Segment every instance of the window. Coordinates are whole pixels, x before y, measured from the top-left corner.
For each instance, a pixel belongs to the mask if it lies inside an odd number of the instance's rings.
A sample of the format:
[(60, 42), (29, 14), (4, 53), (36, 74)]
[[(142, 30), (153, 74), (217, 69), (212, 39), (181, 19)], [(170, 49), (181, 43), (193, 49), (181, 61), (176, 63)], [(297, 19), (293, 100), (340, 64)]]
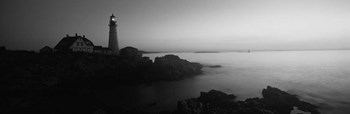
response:
[(82, 42), (77, 42), (77, 46), (83, 46), (85, 44)]

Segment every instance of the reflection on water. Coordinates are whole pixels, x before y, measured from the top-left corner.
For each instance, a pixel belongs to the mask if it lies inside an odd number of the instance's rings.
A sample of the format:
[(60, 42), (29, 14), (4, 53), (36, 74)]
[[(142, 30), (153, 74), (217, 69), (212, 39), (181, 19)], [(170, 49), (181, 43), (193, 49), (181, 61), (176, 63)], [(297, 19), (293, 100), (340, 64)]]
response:
[[(315, 104), (321, 107), (321, 112), (327, 114), (335, 113), (340, 114), (350, 113), (350, 51), (272, 51), (244, 53), (235, 52), (215, 53), (173, 53), (183, 58), (193, 62), (197, 62), (208, 65), (221, 65), (221, 68), (204, 68), (204, 74), (196, 77), (178, 81), (156, 83), (152, 86), (148, 87), (141, 86), (133, 87), (129, 94), (134, 94), (135, 100), (133, 104), (143, 105), (155, 104), (146, 108), (150, 110), (172, 109), (176, 108), (176, 101), (199, 96), (200, 91), (208, 91), (212, 89), (216, 89), (228, 93), (237, 95), (239, 100), (241, 100), (252, 97), (261, 97), (261, 93), (262, 89), (269, 85), (277, 87), (290, 93), (296, 94), (300, 96), (302, 100)], [(167, 53), (159, 53), (155, 54), (149, 54), (143, 55), (152, 58), (165, 55)]]

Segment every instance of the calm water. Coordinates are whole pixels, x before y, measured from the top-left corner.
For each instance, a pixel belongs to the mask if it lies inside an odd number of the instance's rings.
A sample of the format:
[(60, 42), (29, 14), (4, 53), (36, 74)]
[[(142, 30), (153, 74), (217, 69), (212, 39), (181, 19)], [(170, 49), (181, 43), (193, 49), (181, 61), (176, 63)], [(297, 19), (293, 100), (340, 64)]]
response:
[[(118, 97), (128, 99), (132, 96), (126, 94), (133, 94), (133, 100), (125, 105), (134, 106), (138, 106), (148, 110), (171, 109), (176, 108), (176, 101), (189, 98), (198, 97), (201, 91), (207, 91), (214, 89), (237, 95), (240, 100), (252, 97), (261, 97), (261, 93), (262, 89), (269, 85), (280, 88), (280, 89), (299, 96), (303, 100), (321, 106), (320, 111), (324, 114), (346, 114), (350, 113), (350, 51), (271, 51), (244, 53), (236, 52), (214, 53), (174, 53), (182, 58), (190, 61), (197, 62), (207, 65), (221, 65), (224, 67), (218, 68), (211, 68), (205, 67), (203, 70), (205, 74), (183, 80), (168, 82), (161, 82), (148, 87), (141, 86), (121, 88), (126, 91), (124, 95), (118, 93)], [(153, 58), (157, 56), (162, 56), (169, 53), (158, 53), (156, 54), (149, 54), (143, 55)], [(151, 107), (145, 105), (156, 103), (156, 105)], [(110, 102), (119, 102), (117, 100)]]

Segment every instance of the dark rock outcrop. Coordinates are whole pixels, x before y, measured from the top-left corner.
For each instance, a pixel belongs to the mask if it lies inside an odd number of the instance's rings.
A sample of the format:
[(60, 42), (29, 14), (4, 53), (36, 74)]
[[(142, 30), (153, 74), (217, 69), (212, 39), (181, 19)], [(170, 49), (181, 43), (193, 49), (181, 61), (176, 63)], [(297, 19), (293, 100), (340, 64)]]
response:
[(178, 103), (178, 108), (174, 113), (195, 114), (208, 114), (206, 113), (213, 114), (289, 114), (295, 105), (297, 107), (303, 111), (310, 112), (313, 114), (320, 114), (317, 110), (317, 106), (311, 104), (300, 100), (294, 95), (289, 94), (276, 88), (275, 88), (269, 86), (263, 90), (262, 95), (263, 93), (263, 98), (251, 98), (244, 101), (234, 101), (235, 97), (234, 95), (229, 95), (225, 93), (216, 90), (212, 90), (208, 92), (201, 92), (201, 97), (180, 101)]
[(212, 68), (219, 68), (223, 66), (220, 65), (212, 65), (208, 67)]
[(184, 101), (178, 101), (177, 104), (177, 113), (190, 114), (198, 114), (202, 112), (203, 110), (203, 103), (198, 100), (199, 99), (191, 98), (193, 99), (189, 99)]
[(212, 90), (208, 92), (201, 92), (200, 94), (200, 98), (199, 96), (198, 100), (205, 103), (218, 104), (227, 102), (231, 102), (235, 100), (236, 96), (231, 94), (232, 95), (229, 95), (223, 92), (215, 90)]
[(142, 54), (137, 48), (131, 47), (124, 47), (126, 48), (122, 48), (120, 51), (120, 56), (124, 57), (124, 58), (137, 60), (142, 58)]
[(299, 108), (300, 110), (310, 112), (313, 114), (318, 114), (320, 113), (316, 110), (317, 106), (311, 104), (306, 102), (302, 101), (299, 100), (296, 95), (292, 95), (273, 87), (268, 86), (265, 90), (264, 88), (262, 92), (263, 99), (263, 103), (267, 105), (270, 109), (274, 109), (279, 113), (283, 114), (286, 113), (290, 113), (290, 110), (293, 110), (294, 105), (295, 106)]
[(148, 81), (167, 80), (173, 80), (182, 79), (186, 77), (191, 76), (198, 74), (202, 73), (201, 72), (202, 65), (198, 63), (189, 62), (189, 61), (182, 59), (178, 56), (174, 55), (166, 55), (162, 57), (156, 57), (154, 63), (147, 57), (142, 57), (142, 53), (137, 49), (132, 47), (126, 47), (120, 50), (120, 57), (122, 60), (123, 67), (123, 71), (128, 71), (127, 75), (131, 75), (128, 77), (124, 77), (122, 78), (127, 78), (129, 80), (136, 78)]
[(189, 62), (189, 61), (182, 59), (179, 57), (175, 55), (166, 55), (162, 57), (156, 57), (154, 63), (155, 69), (158, 69), (159, 73), (163, 76), (167, 77), (169, 79), (181, 79), (181, 78), (193, 75), (200, 74), (201, 72), (202, 65), (198, 63)]

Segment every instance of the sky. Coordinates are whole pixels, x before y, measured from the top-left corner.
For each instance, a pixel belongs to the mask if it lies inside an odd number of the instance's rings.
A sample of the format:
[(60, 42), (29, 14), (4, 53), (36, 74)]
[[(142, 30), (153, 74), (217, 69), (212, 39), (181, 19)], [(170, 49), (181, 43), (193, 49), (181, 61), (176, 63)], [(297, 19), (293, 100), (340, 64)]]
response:
[(147, 51), (219, 51), (242, 50), (292, 50), (315, 49), (350, 49), (350, 0), (73, 0), (1, 0), (0, 3), (0, 32), (0, 46), (6, 46), (7, 49), (18, 50), (38, 50), (45, 46), (54, 47), (66, 34), (73, 35), (77, 33), (80, 35), (84, 35), (96, 45), (108, 47), (108, 25), (109, 17), (112, 13), (116, 15), (118, 27), (118, 38), (120, 47), (132, 46)]

